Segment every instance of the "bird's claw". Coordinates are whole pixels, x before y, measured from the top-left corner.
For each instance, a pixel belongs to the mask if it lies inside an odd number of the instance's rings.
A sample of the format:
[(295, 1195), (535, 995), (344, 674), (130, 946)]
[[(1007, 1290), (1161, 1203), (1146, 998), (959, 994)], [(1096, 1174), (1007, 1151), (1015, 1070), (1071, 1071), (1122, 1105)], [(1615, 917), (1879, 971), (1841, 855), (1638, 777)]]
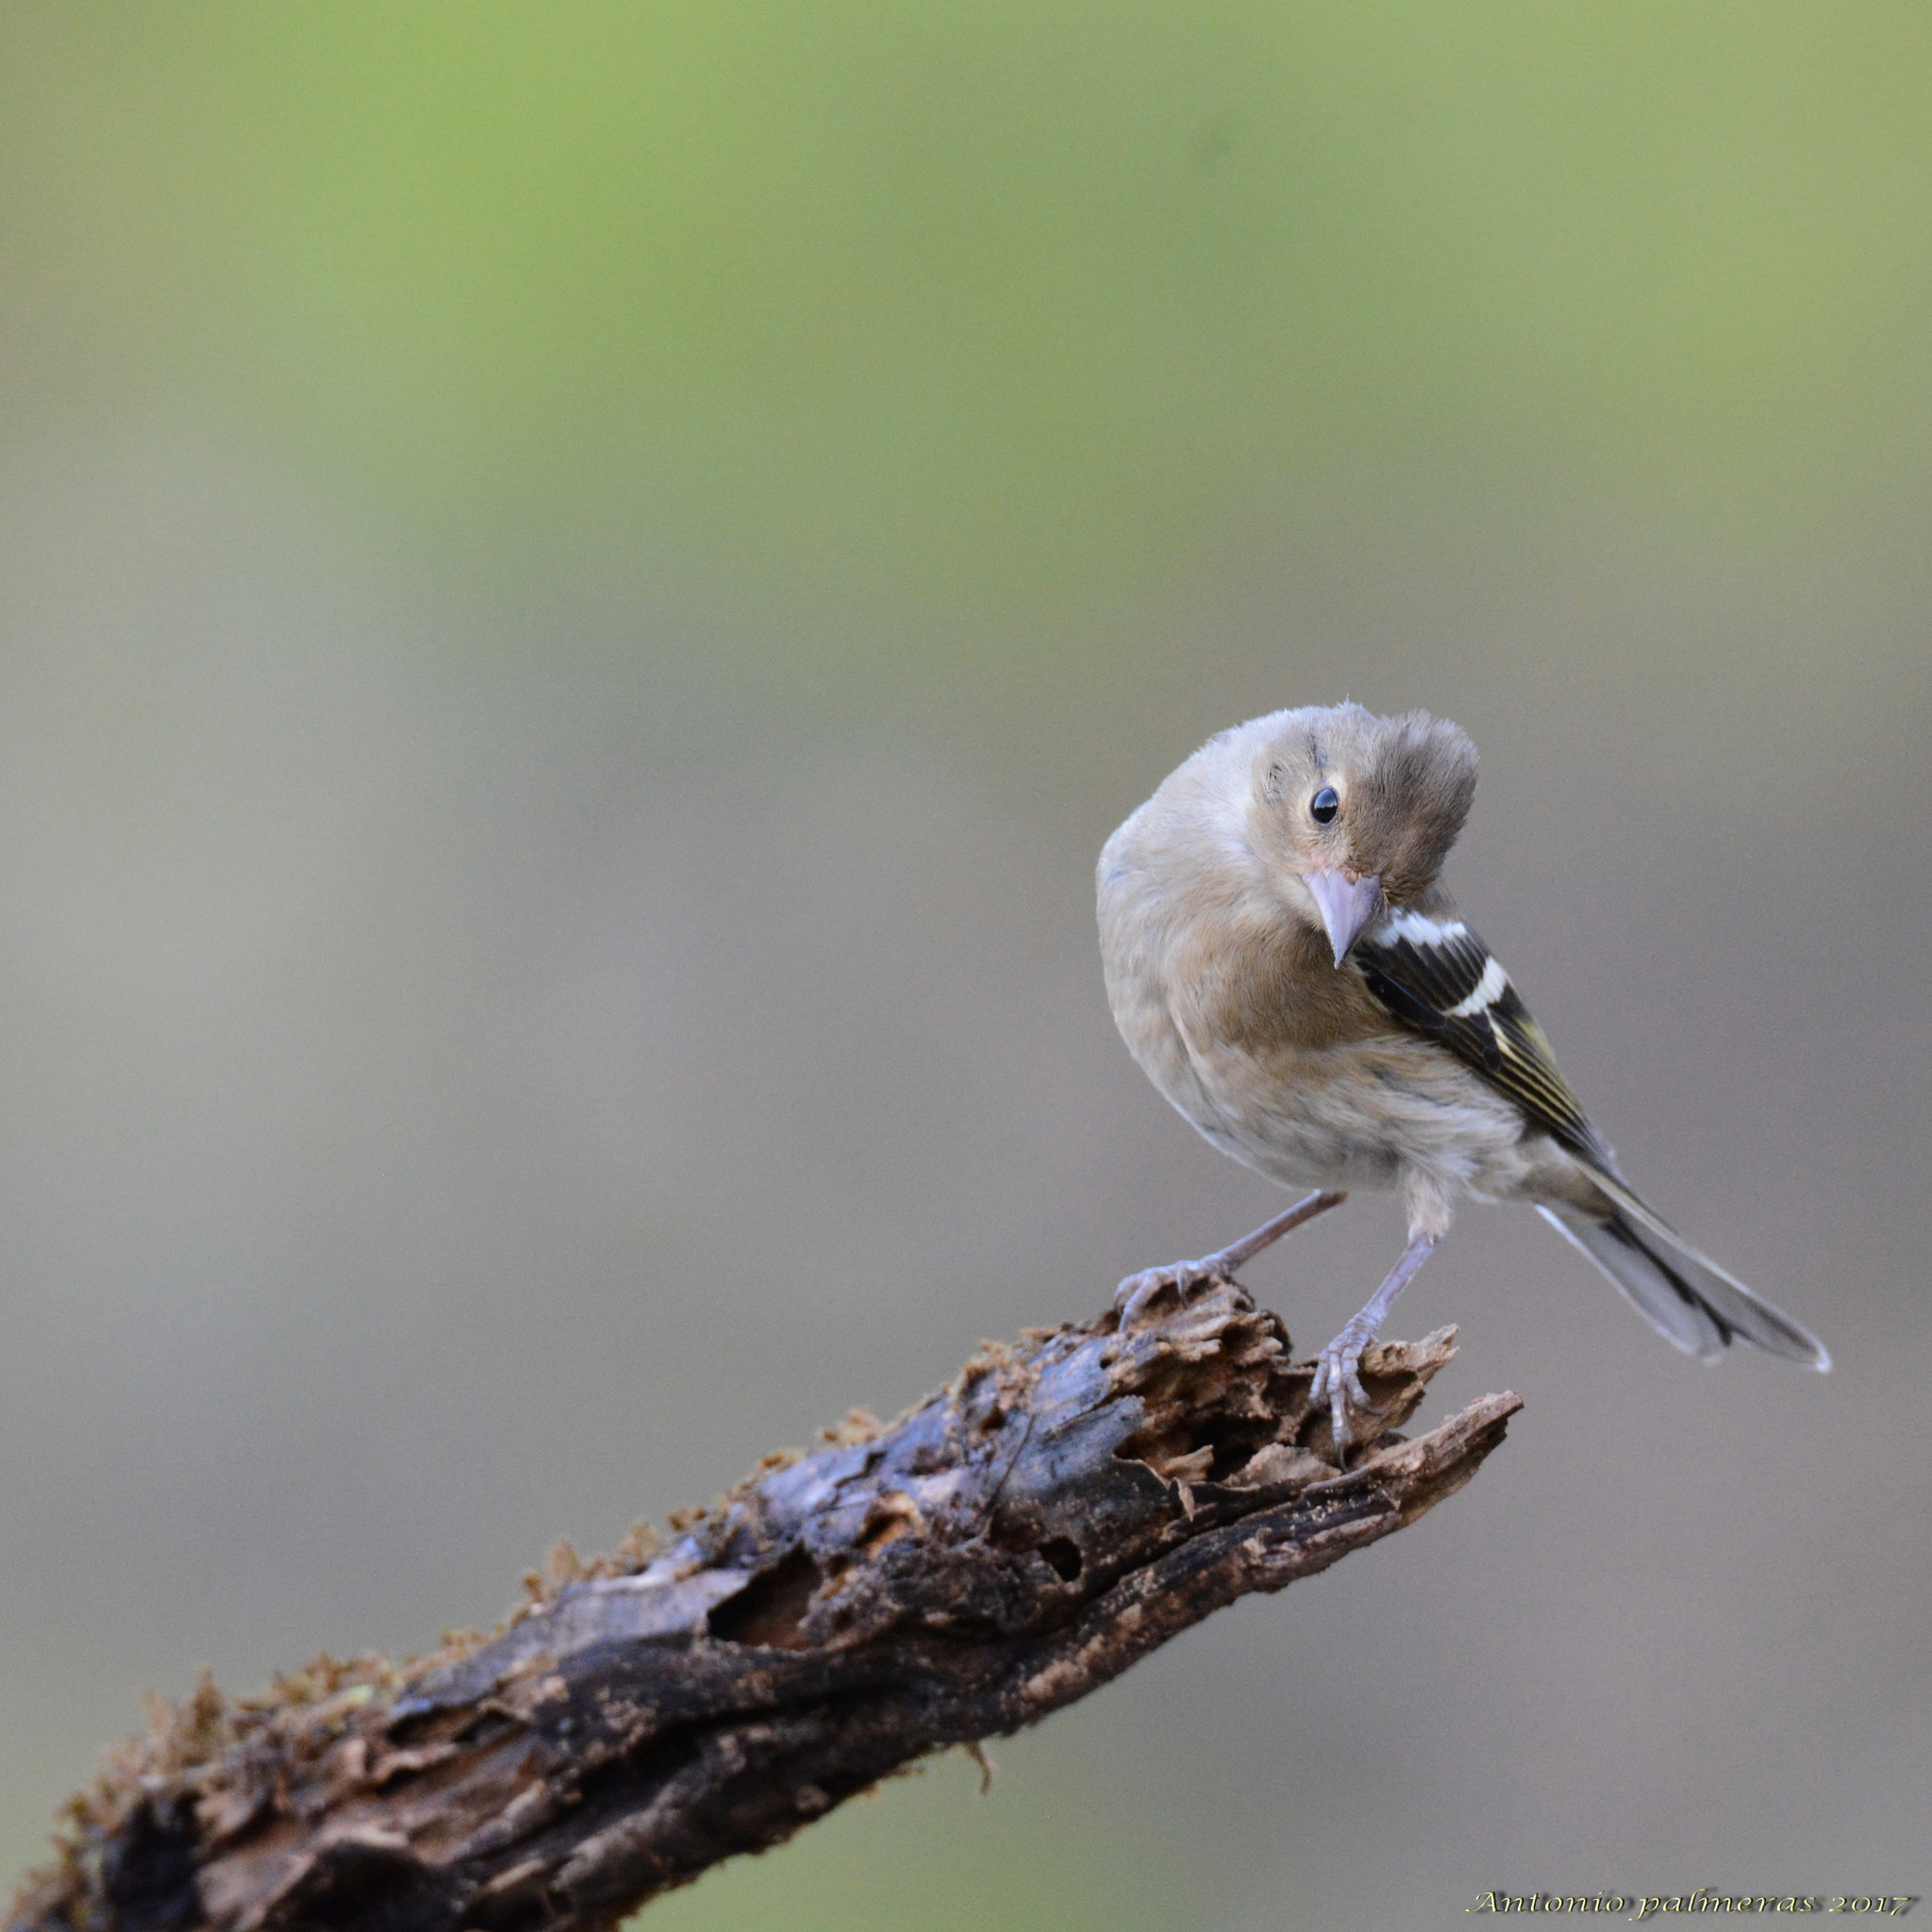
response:
[(1202, 1287), (1226, 1278), (1216, 1257), (1202, 1260), (1185, 1260), (1138, 1272), (1124, 1278), (1115, 1290), (1115, 1304), (1123, 1331), (1138, 1320), (1165, 1289), (1174, 1288), (1183, 1307)]
[(1311, 1402), (1328, 1401), (1337, 1461), (1343, 1462), (1355, 1441), (1348, 1420), (1348, 1405), (1351, 1400), (1357, 1408), (1373, 1414), (1368, 1394), (1359, 1377), (1358, 1367), (1362, 1353), (1374, 1339), (1374, 1330), (1352, 1323), (1317, 1355), (1315, 1372), (1310, 1387)]

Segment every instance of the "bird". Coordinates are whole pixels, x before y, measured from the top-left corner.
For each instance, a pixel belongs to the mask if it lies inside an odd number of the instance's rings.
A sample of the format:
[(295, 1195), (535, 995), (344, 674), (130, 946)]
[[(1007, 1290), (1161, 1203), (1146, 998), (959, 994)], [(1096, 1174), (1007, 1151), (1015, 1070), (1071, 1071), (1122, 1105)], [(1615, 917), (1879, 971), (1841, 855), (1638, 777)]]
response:
[(1129, 1052), (1166, 1099), (1213, 1145), (1275, 1183), (1313, 1191), (1251, 1234), (1203, 1258), (1142, 1270), (1121, 1282), (1116, 1298), (1124, 1329), (1170, 1287), (1185, 1300), (1357, 1190), (1394, 1191), (1407, 1215), (1407, 1246), (1374, 1293), (1316, 1358), (1310, 1398), (1328, 1404), (1337, 1456), (1344, 1465), (1353, 1441), (1347, 1402), (1373, 1415), (1358, 1372), (1363, 1354), (1466, 1200), (1529, 1203), (1599, 1268), (1651, 1326), (1680, 1350), (1710, 1362), (1737, 1341), (1823, 1372), (1831, 1360), (1817, 1338), (1687, 1242), (1631, 1189), (1609, 1144), (1585, 1113), (1508, 974), (1457, 910), (1441, 874), (1474, 800), (1476, 749), (1457, 724), (1419, 710), (1387, 717), (1348, 703), (1278, 710), (1220, 732), (1174, 771), (1108, 840), (1097, 865), (1098, 921), (1108, 1001)]

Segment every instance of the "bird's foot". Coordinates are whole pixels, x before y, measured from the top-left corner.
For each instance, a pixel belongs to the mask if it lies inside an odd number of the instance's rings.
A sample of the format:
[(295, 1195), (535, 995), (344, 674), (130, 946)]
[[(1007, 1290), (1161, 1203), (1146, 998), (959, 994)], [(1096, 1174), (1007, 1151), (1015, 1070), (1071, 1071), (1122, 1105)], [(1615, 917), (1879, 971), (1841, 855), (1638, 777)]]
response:
[(1358, 1367), (1363, 1352), (1375, 1339), (1375, 1328), (1357, 1315), (1319, 1353), (1310, 1391), (1311, 1402), (1329, 1401), (1337, 1464), (1345, 1464), (1347, 1453), (1355, 1441), (1348, 1421), (1348, 1404), (1352, 1400), (1359, 1409), (1373, 1413), (1367, 1392), (1359, 1379)]
[(1178, 1302), (1184, 1307), (1198, 1291), (1210, 1285), (1231, 1281), (1224, 1255), (1219, 1254), (1196, 1260), (1184, 1260), (1138, 1272), (1122, 1279), (1114, 1292), (1120, 1328), (1124, 1331), (1143, 1315), (1156, 1299), (1170, 1288), (1175, 1291)]
[(1402, 1257), (1368, 1302), (1318, 1355), (1311, 1388), (1311, 1401), (1329, 1400), (1337, 1465), (1346, 1466), (1347, 1453), (1354, 1441), (1346, 1414), (1350, 1399), (1361, 1409), (1374, 1415), (1357, 1372), (1364, 1350), (1374, 1341), (1395, 1300), (1439, 1242), (1440, 1235), (1424, 1231), (1414, 1234)]
[(1210, 1284), (1235, 1285), (1235, 1270), (1269, 1248), (1286, 1233), (1347, 1199), (1342, 1192), (1318, 1190), (1240, 1240), (1201, 1259), (1182, 1261), (1131, 1274), (1119, 1283), (1115, 1296), (1122, 1329), (1139, 1318), (1165, 1289), (1174, 1287), (1183, 1306), (1198, 1289)]

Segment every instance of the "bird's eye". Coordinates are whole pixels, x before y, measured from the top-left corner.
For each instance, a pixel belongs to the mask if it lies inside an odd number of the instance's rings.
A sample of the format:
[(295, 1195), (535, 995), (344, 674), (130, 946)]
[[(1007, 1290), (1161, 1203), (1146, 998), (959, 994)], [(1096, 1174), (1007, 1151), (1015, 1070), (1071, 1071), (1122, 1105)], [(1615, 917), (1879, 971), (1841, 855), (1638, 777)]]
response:
[(1340, 808), (1339, 796), (1334, 788), (1324, 786), (1311, 799), (1309, 808), (1311, 816), (1318, 824), (1327, 824), (1337, 817)]

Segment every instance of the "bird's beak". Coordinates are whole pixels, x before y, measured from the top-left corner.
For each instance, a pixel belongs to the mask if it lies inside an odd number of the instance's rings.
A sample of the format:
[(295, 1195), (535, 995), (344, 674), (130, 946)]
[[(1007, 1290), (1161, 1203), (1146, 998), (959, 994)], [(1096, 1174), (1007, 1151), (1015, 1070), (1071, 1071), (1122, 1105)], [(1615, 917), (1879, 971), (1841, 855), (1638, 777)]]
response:
[(1341, 966), (1359, 934), (1378, 908), (1381, 897), (1379, 875), (1373, 874), (1355, 880), (1337, 869), (1315, 868), (1302, 874), (1319, 910), (1333, 949), (1336, 967)]

